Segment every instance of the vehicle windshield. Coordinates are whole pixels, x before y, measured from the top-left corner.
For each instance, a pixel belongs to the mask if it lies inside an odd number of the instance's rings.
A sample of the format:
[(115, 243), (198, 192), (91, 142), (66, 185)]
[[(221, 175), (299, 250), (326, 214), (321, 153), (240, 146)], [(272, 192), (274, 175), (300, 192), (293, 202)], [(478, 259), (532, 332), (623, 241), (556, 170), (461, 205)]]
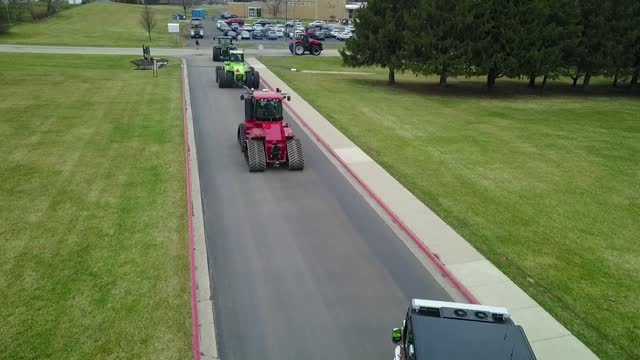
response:
[(232, 42), (230, 38), (220, 38), (219, 41), (221, 45), (232, 45)]
[(256, 100), (255, 110), (256, 120), (259, 121), (278, 121), (282, 120), (282, 105), (281, 101), (277, 100)]
[(233, 62), (243, 62), (243, 54), (235, 53), (231, 53), (230, 56), (230, 61)]

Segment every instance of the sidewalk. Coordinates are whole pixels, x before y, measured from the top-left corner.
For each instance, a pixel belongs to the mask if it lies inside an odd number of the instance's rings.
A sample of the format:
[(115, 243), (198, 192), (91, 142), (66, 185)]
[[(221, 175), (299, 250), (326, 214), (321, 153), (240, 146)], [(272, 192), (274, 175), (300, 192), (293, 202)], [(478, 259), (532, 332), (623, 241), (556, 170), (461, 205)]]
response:
[(296, 119), (303, 127), (308, 126), (312, 132), (316, 133), (320, 141), (325, 143), (354, 176), (363, 180), (368, 188), (405, 224), (421, 243), (407, 245), (418, 257), (425, 246), (463, 286), (476, 299), (483, 304), (505, 307), (509, 309), (515, 322), (523, 327), (539, 360), (593, 360), (598, 359), (591, 351), (524, 292), (477, 251), (465, 240), (344, 135), (310, 105), (254, 57), (246, 61), (258, 70), (264, 83), (273, 88), (278, 87), (288, 92), (293, 99), (288, 104), (303, 119)]
[[(19, 53), (42, 53), (65, 54), (85, 54), (108, 55), (142, 55), (142, 48), (99, 47), (77, 46), (50, 46), (28, 45), (6, 45), (0, 44), (0, 53), (4, 52)], [(160, 56), (183, 57), (191, 55), (212, 55), (210, 47), (203, 44), (202, 49), (188, 48), (151, 48), (151, 54), (155, 56)], [(289, 50), (285, 49), (265, 49), (261, 51), (256, 49), (245, 49), (245, 54), (249, 56), (255, 55), (266, 56), (291, 56)], [(338, 50), (329, 49), (324, 51), (321, 56), (339, 56)]]

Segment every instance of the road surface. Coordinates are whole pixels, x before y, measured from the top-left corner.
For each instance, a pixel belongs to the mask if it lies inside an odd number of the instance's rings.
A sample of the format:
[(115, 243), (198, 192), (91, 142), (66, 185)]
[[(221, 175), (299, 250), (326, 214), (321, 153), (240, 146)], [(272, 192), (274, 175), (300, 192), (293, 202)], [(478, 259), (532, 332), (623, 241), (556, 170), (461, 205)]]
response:
[(390, 337), (392, 328), (400, 326), (411, 297), (450, 300), (449, 296), (422, 266), (410, 251), (328, 159), (290, 118), (286, 118), (302, 141), (305, 153), (306, 167), (303, 172), (289, 172), (283, 169), (269, 169), (264, 173), (249, 173), (236, 140), (236, 128), (243, 115), (243, 104), (239, 99), (242, 89), (218, 89), (214, 77), (213, 63), (209, 57), (189, 57), (189, 79), (203, 200), (204, 218), (220, 357), (225, 360), (268, 359), (390, 359), (394, 353)]
[[(142, 48), (101, 47), (79, 46), (51, 46), (29, 45), (4, 45), (0, 44), (0, 53), (6, 52), (13, 53), (41, 53), (64, 54), (93, 54), (116, 55), (138, 55), (142, 58)], [(192, 55), (212, 55), (212, 47), (209, 40), (200, 40), (201, 44), (200, 49), (196, 49), (193, 44), (188, 48), (151, 48), (151, 52), (152, 56), (161, 56), (184, 57)], [(265, 49), (261, 52), (256, 49), (246, 49), (244, 53), (248, 56), (256, 55), (269, 56), (292, 56), (288, 49)], [(327, 49), (322, 52), (321, 56), (339, 56), (338, 50), (332, 49)], [(192, 43), (196, 41), (192, 39)]]

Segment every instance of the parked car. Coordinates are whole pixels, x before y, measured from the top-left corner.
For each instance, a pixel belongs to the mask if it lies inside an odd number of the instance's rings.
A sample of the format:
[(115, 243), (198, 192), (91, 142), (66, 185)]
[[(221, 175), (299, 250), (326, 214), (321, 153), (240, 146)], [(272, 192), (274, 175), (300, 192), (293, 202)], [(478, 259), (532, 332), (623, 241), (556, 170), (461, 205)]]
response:
[(263, 20), (259, 20), (254, 23), (255, 24), (259, 24), (263, 26), (266, 25), (272, 24), (271, 21), (262, 19)]
[(345, 30), (345, 31), (341, 33), (336, 36), (336, 39), (341, 40), (346, 40), (352, 37), (352, 33), (349, 31)]
[(318, 25), (323, 26), (321, 25), (326, 25), (326, 22), (321, 20), (316, 20), (312, 22), (308, 25), (312, 25), (313, 26)]
[(233, 31), (234, 30), (229, 30), (225, 35), (229, 36), (233, 38), (237, 38), (237, 32)]
[(266, 37), (267, 40), (277, 40), (278, 38), (278, 37), (275, 31), (271, 30), (267, 32)]
[(254, 31), (252, 34), (252, 38), (255, 39), (263, 39), (263, 35), (261, 31)]
[(235, 23), (236, 24), (237, 24), (240, 26), (244, 26), (245, 23), (243, 19), (239, 18), (231, 18), (226, 21), (226, 23), (230, 26)]
[(261, 31), (263, 27), (261, 24), (254, 24), (253, 27), (254, 31)]
[(280, 38), (284, 37), (284, 29), (280, 28), (276, 28), (275, 32), (276, 32), (277, 37)]
[(218, 30), (221, 30), (221, 28), (223, 25), (228, 26), (224, 20), (218, 20), (216, 26)]
[(321, 41), (323, 41), (327, 38), (326, 37), (323, 31), (319, 30), (320, 31), (316, 31), (311, 35), (310, 33), (310, 36), (314, 39)]
[(343, 33), (344, 32), (344, 28), (338, 27), (334, 27), (331, 31), (331, 36), (335, 38), (337, 38), (339, 34)]
[(241, 32), (241, 39), (251, 39), (251, 35), (247, 30)]

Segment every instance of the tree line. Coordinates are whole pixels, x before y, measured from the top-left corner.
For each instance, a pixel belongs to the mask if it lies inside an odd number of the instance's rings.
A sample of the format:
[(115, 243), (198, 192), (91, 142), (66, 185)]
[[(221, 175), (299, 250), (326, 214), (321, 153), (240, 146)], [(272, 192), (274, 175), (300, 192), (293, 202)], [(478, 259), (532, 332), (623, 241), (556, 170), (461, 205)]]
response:
[(545, 86), (548, 80), (564, 76), (572, 78), (574, 87), (581, 81), (583, 88), (589, 87), (591, 78), (598, 75), (610, 78), (615, 87), (624, 82), (632, 87), (637, 85), (640, 66), (640, 0), (368, 0), (366, 8), (361, 9), (356, 18), (355, 36), (347, 41), (345, 49), (340, 51), (345, 64), (353, 67), (377, 65), (388, 69), (390, 85), (395, 83), (395, 73), (408, 71), (416, 74), (440, 76), (440, 85), (445, 86), (450, 76), (485, 76), (488, 88), (494, 87), (497, 79), (503, 77), (528, 79), (530, 87)]
[[(68, 9), (72, 7), (66, 0), (45, 0), (41, 1), (31, 0), (0, 0), (0, 35), (9, 33), (12, 26), (18, 23), (24, 22), (37, 21), (47, 18), (54, 15), (58, 12)], [(83, 5), (90, 0), (83, 0)]]

